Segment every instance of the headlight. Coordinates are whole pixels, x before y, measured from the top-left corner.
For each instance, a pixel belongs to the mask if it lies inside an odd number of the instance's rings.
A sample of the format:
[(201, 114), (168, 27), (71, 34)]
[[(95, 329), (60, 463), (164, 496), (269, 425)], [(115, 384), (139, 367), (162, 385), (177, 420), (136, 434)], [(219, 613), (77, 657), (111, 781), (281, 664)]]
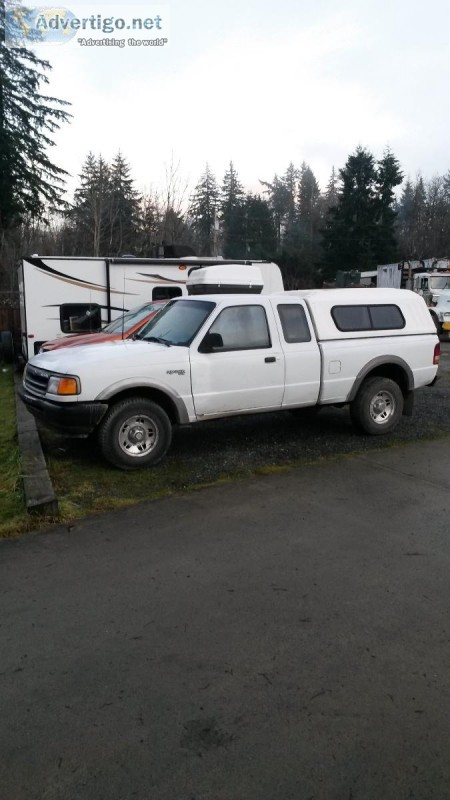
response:
[(53, 376), (49, 378), (47, 389), (47, 393), (57, 395), (77, 395), (81, 393), (80, 379), (75, 376)]

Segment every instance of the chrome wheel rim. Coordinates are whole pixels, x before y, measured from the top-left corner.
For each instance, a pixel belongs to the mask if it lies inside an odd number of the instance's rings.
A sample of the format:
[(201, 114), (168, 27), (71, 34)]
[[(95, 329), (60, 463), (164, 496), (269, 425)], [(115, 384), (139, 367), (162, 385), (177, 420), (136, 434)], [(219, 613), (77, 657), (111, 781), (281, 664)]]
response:
[(370, 404), (369, 413), (373, 422), (379, 425), (385, 424), (391, 419), (395, 412), (396, 407), (396, 403), (394, 395), (388, 391), (382, 390), (373, 397)]
[(137, 414), (126, 419), (121, 425), (119, 431), (119, 445), (122, 451), (128, 455), (137, 458), (145, 456), (154, 449), (158, 442), (159, 438), (158, 427), (149, 415)]

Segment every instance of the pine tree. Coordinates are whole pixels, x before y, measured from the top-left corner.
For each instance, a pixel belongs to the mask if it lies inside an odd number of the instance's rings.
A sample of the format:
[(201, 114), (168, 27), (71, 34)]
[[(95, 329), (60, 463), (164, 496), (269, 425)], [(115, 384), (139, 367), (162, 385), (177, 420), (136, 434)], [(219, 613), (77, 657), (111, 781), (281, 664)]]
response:
[(376, 183), (378, 217), (377, 222), (377, 231), (375, 249), (377, 263), (382, 264), (391, 263), (398, 258), (398, 246), (395, 228), (397, 213), (395, 204), (394, 188), (403, 182), (403, 174), (398, 161), (388, 148), (384, 154), (382, 159), (378, 161)]
[(189, 214), (192, 221), (192, 225), (196, 239), (199, 255), (216, 255), (218, 248), (217, 235), (218, 237), (218, 215), (219, 195), (215, 177), (208, 165), (206, 164), (205, 171), (196, 186), (191, 199)]
[(244, 201), (245, 197), (243, 188), (232, 161), (230, 161), (229, 167), (224, 176), (220, 194), (220, 217), (222, 228), (223, 254), (225, 258), (231, 258), (241, 259), (245, 257), (245, 224)]
[(283, 239), (287, 239), (295, 234), (295, 230), (297, 219), (297, 199), (300, 174), (298, 170), (291, 161), (282, 179), (282, 183), (285, 190), (284, 200), (285, 204), (285, 212), (283, 222)]
[(271, 183), (269, 182), (260, 180), (260, 182), (265, 188), (265, 192), (268, 196), (269, 206), (272, 212), (273, 221), (275, 228), (277, 250), (281, 249), (285, 228), (286, 217), (288, 213), (291, 204), (290, 191), (282, 177), (281, 180), (276, 173)]
[(335, 206), (338, 201), (338, 176), (336, 172), (335, 167), (333, 165), (331, 174), (323, 196), (323, 207), (325, 212), (330, 208)]
[(377, 172), (373, 155), (359, 146), (355, 153), (349, 156), (345, 167), (338, 172), (342, 185), (339, 191), (337, 204), (328, 211), (323, 232), (324, 250), (323, 277), (334, 278), (338, 270), (366, 270), (375, 268), (377, 261), (376, 255), (378, 207), (376, 189)]
[(91, 151), (86, 158), (79, 176), (80, 184), (75, 191), (73, 205), (67, 215), (76, 237), (75, 251), (79, 254), (97, 256), (108, 253), (107, 244), (108, 246), (110, 195), (110, 171), (108, 165), (100, 154), (97, 159)]
[(314, 174), (307, 164), (303, 163), (301, 168), (298, 195), (298, 234), (297, 257), (297, 269), (299, 280), (303, 286), (313, 286), (320, 259), (320, 245), (321, 237), (320, 233), (321, 219), (320, 189)]
[(125, 252), (134, 253), (136, 245), (139, 225), (140, 203), (139, 193), (135, 189), (130, 166), (119, 151), (113, 160), (109, 172), (109, 193), (108, 212), (109, 218), (108, 223), (109, 231), (108, 254), (113, 255), (120, 255)]
[(247, 194), (245, 202), (245, 241), (246, 257), (252, 259), (273, 260), (276, 250), (276, 231), (270, 207), (266, 200), (257, 195)]
[(50, 210), (61, 207), (66, 171), (52, 163), (47, 153), (48, 148), (54, 145), (52, 135), (71, 116), (64, 108), (71, 104), (40, 93), (41, 85), (49, 82), (45, 72), (51, 69), (49, 62), (37, 58), (32, 51), (24, 48), (5, 46), (5, 10), (3, 1), (0, 6), (0, 118), (1, 122), (0, 139), (0, 233), (20, 224), (28, 214), (33, 219), (41, 219)]

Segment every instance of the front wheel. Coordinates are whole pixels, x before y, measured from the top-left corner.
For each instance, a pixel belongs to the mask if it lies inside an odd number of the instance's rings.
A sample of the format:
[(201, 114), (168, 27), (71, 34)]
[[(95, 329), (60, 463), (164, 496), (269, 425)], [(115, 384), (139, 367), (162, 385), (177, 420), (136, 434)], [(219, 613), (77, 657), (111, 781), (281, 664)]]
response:
[(98, 437), (101, 450), (105, 459), (115, 466), (121, 469), (132, 470), (154, 465), (164, 457), (170, 445), (172, 437), (172, 427), (166, 412), (157, 404), (145, 398), (128, 398), (111, 407), (100, 427)]
[(402, 392), (398, 384), (389, 378), (379, 377), (373, 377), (364, 381), (350, 407), (351, 418), (357, 428), (371, 435), (380, 435), (388, 433), (396, 427), (402, 415), (404, 400)]

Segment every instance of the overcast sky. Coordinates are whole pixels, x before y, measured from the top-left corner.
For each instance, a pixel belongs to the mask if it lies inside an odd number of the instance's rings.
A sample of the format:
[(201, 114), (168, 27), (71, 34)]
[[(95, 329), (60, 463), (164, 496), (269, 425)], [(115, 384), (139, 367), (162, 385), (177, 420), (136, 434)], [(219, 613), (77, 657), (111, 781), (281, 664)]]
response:
[[(380, 157), (387, 145), (394, 151), (406, 173), (414, 177), (420, 170), (426, 179), (450, 169), (449, 49), (450, 5), (447, 0), (261, 0), (174, 0), (165, 7), (170, 13), (169, 46), (154, 48), (92, 48), (71, 44), (38, 47), (37, 54), (49, 60), (53, 66), (49, 94), (71, 101), (74, 120), (57, 134), (52, 159), (76, 176), (89, 149), (109, 160), (120, 149), (131, 165), (138, 189), (162, 185), (165, 167), (173, 157), (191, 186), (197, 182), (207, 160), (220, 181), (231, 158), (245, 186), (256, 191), (259, 179), (270, 180), (274, 173), (282, 174), (290, 161), (299, 166), (304, 160), (311, 166), (323, 189), (333, 166), (340, 168), (359, 143)], [(114, 4), (99, 0), (94, 5), (102, 15), (141, 11), (146, 17), (148, 6)], [(73, 0), (65, 5), (79, 17), (83, 4)]]

